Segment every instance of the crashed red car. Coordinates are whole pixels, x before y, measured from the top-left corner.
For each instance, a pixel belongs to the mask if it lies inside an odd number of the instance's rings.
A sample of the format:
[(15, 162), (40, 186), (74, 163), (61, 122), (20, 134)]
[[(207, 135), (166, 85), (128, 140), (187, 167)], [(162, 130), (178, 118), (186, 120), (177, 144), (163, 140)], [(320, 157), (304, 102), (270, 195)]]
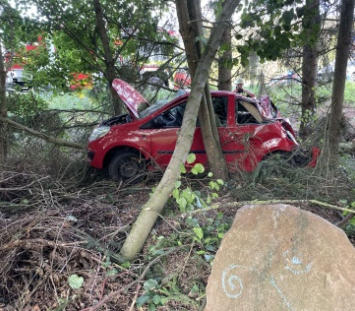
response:
[[(108, 167), (110, 176), (116, 181), (125, 180), (137, 177), (143, 169), (153, 170), (157, 168), (164, 169), (168, 165), (174, 151), (189, 94), (185, 92), (171, 101), (160, 101), (151, 106), (133, 87), (121, 80), (115, 79), (112, 86), (126, 104), (130, 113), (117, 116), (103, 122), (95, 128), (89, 138), (88, 149), (88, 157), (91, 166), (98, 169), (103, 169)], [(297, 152), (300, 148), (296, 140), (294, 130), (286, 118), (267, 118), (259, 102), (228, 91), (215, 91), (211, 92), (222, 150), (228, 167), (231, 172), (238, 170), (253, 171), (259, 163), (270, 155), (276, 153), (289, 154), (293, 158), (301, 164), (315, 166), (318, 152), (315, 148), (307, 157), (301, 156)], [(196, 162), (207, 166), (207, 158), (198, 121), (190, 151), (196, 155)]]

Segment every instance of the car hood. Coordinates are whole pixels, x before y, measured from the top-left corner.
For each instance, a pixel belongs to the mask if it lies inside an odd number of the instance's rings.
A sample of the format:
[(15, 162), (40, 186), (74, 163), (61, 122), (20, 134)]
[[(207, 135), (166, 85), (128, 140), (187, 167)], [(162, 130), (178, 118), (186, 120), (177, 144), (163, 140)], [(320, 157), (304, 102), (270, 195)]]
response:
[(117, 93), (126, 105), (129, 111), (137, 118), (139, 118), (139, 116), (138, 112), (143, 109), (147, 108), (149, 105), (148, 101), (136, 90), (129, 84), (121, 79), (115, 78), (112, 83), (112, 87), (115, 89)]

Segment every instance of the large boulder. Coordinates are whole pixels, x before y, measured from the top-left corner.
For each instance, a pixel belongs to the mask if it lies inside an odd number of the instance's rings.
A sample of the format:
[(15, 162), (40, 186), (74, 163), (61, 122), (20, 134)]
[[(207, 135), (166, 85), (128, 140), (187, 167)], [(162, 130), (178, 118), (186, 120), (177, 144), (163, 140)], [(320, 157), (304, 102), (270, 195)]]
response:
[(355, 251), (344, 232), (327, 221), (313, 214), (288, 205), (253, 205), (246, 206), (239, 210), (232, 226), (224, 238), (214, 260), (211, 274), (208, 281), (207, 290), (207, 303), (205, 311), (230, 311), (234, 310), (243, 311), (282, 311), (286, 310), (299, 311), (355, 311)]

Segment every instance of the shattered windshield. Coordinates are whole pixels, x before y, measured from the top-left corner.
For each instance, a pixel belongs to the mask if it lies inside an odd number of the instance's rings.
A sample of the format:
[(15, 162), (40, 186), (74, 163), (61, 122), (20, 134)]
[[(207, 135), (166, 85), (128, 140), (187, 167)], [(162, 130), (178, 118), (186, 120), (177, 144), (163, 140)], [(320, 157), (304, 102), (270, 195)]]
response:
[(187, 90), (179, 89), (173, 98), (167, 98), (156, 102), (150, 106), (143, 110), (138, 112), (139, 116), (139, 118), (144, 118), (158, 110), (168, 104), (173, 100), (183, 95), (188, 94)]

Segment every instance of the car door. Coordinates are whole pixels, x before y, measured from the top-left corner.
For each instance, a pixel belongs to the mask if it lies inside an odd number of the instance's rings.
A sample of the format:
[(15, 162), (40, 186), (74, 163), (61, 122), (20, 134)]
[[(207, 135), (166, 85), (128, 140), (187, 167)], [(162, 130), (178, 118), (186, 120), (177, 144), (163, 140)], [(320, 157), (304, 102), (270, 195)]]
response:
[[(183, 117), (187, 102), (185, 100), (156, 116), (141, 128), (149, 129), (146, 133), (146, 139), (149, 139), (151, 148), (151, 157), (154, 164), (164, 168), (168, 165), (176, 146), (177, 138), (181, 128)], [(198, 127), (195, 131), (190, 152), (196, 153), (196, 163), (200, 163), (204, 164), (206, 161), (206, 157), (202, 140), (200, 128)]]
[(241, 170), (252, 171), (256, 166), (263, 156), (257, 147), (258, 143), (257, 144), (258, 139), (257, 135), (258, 131), (263, 126), (263, 119), (260, 112), (254, 105), (238, 98), (230, 98), (228, 125), (226, 128), (220, 128), (219, 131), (222, 148), (229, 170), (234, 171)]

